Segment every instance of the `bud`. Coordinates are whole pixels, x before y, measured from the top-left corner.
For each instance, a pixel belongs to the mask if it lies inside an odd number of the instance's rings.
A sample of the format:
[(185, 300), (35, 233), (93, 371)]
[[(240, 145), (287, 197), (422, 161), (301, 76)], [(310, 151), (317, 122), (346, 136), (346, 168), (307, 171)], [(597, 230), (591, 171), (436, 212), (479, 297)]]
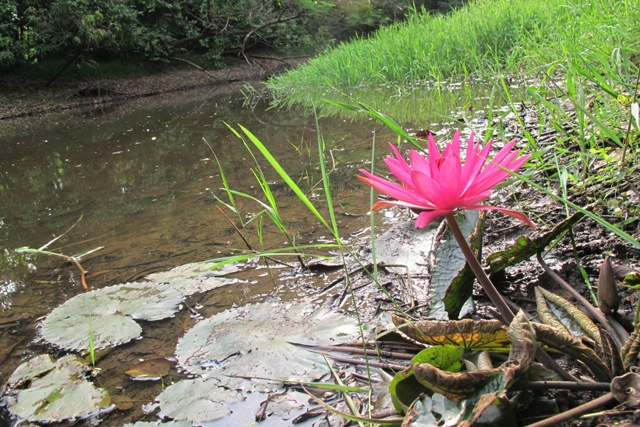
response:
[(615, 277), (609, 256), (605, 258), (600, 268), (597, 297), (600, 310), (605, 314), (615, 313), (619, 306), (619, 297)]

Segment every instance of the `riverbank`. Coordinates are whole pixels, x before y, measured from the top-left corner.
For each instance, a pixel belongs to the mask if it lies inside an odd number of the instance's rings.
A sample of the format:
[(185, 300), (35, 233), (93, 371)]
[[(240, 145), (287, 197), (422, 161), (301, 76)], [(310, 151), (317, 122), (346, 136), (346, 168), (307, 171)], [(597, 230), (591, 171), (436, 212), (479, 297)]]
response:
[(103, 78), (68, 81), (56, 81), (48, 87), (45, 81), (26, 79), (18, 75), (4, 76), (0, 83), (0, 129), (18, 121), (72, 110), (87, 114), (111, 106), (135, 103), (154, 102), (158, 96), (181, 91), (212, 90), (217, 94), (238, 91), (245, 83), (259, 82), (293, 68), (303, 62), (303, 58), (289, 59), (261, 56), (251, 58), (251, 64), (243, 59), (230, 59), (226, 68), (210, 71), (186, 65), (170, 67), (161, 72), (142, 76), (108, 79)]

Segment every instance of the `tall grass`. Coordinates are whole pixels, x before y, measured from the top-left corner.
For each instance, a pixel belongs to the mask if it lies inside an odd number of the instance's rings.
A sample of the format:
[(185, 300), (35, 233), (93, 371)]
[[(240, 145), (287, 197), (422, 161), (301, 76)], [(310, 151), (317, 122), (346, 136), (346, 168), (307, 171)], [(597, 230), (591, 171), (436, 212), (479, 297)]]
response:
[(638, 51), (640, 40), (637, 36), (640, 23), (640, 8), (631, 0), (623, 0), (613, 3), (602, 0), (549, 0), (541, 1), (519, 0), (478, 0), (448, 15), (412, 14), (407, 22), (381, 29), (369, 38), (343, 44), (293, 71), (271, 79), (267, 85), (282, 102), (288, 103), (301, 101), (313, 105), (336, 92), (348, 92), (353, 89), (389, 85), (409, 85), (426, 80), (442, 81), (452, 78), (491, 75), (499, 73), (546, 72), (551, 74), (566, 64), (566, 52), (584, 52), (587, 59), (591, 50), (597, 49), (610, 54), (614, 49)]

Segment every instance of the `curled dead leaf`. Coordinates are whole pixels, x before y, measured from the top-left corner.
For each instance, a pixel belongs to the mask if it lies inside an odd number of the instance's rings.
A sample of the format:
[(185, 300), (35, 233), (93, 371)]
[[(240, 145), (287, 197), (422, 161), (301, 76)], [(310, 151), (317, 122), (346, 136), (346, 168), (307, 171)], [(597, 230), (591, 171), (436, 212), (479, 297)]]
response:
[[(595, 324), (588, 316), (569, 301), (541, 287), (536, 287), (535, 290), (538, 315), (543, 322), (567, 333), (578, 337), (582, 335), (586, 335), (600, 344), (601, 338), (599, 328)], [(557, 309), (554, 313), (547, 304), (547, 301), (551, 302)]]
[(411, 339), (419, 343), (431, 345), (457, 345), (467, 349), (480, 350), (506, 351), (509, 344), (509, 339), (506, 332), (507, 328), (498, 320), (473, 320), (469, 319), (454, 321), (444, 321), (432, 320), (409, 322), (393, 313), (392, 319), (398, 330)]
[(632, 409), (636, 409), (640, 408), (640, 374), (631, 372), (615, 378), (611, 382), (611, 389), (612, 393), (617, 400), (627, 408)]
[[(536, 348), (536, 334), (531, 324), (524, 313), (520, 310), (505, 333), (510, 341), (511, 347), (508, 360), (497, 368), (479, 370), (472, 372), (448, 372), (440, 369), (428, 363), (421, 363), (412, 365), (415, 377), (421, 384), (433, 391), (444, 395), (453, 400), (460, 400), (470, 395), (481, 385), (490, 378), (503, 372), (505, 380), (505, 388), (509, 386), (518, 376), (526, 371), (534, 360)], [(473, 336), (482, 334), (465, 324), (465, 334)], [(455, 325), (462, 321), (450, 321), (452, 330), (456, 330)]]

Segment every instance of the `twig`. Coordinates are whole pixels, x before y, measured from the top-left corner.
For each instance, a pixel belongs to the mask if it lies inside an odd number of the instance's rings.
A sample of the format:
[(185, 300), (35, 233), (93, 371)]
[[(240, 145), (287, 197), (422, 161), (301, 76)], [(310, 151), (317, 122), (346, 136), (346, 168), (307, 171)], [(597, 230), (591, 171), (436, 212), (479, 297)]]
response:
[(562, 381), (518, 381), (509, 389), (514, 390), (541, 390), (558, 389), (584, 391), (609, 391), (611, 387), (611, 384), (606, 382), (584, 382)]
[(531, 424), (525, 427), (553, 427), (561, 423), (598, 409), (616, 402), (615, 396), (610, 392), (598, 398), (579, 406), (541, 421)]
[(217, 81), (217, 77), (213, 74), (207, 71), (207, 70), (200, 66), (188, 60), (182, 58), (176, 57), (169, 57), (169, 59), (184, 62), (194, 67), (203, 72)]

